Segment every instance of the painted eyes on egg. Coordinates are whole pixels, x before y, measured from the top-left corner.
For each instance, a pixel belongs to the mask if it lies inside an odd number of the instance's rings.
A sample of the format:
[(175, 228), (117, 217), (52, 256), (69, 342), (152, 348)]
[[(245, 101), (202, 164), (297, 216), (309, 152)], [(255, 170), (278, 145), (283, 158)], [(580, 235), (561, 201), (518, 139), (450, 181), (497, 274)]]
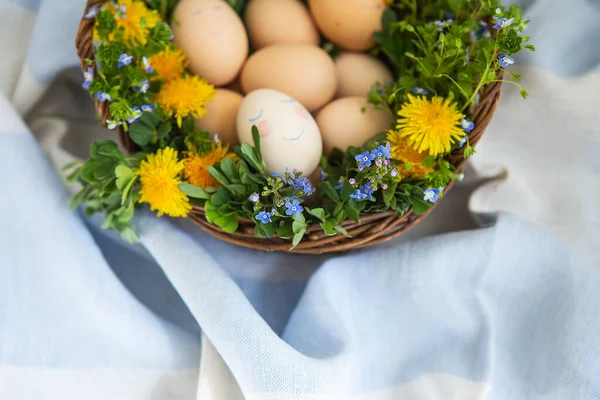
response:
[[(204, 11), (200, 9), (193, 11), (192, 15), (197, 16), (202, 14), (203, 12)], [(214, 11), (218, 11), (222, 10), (222, 6), (220, 5), (215, 5), (217, 6), (213, 6), (212, 9)]]
[(384, 7), (380, 4), (373, 4), (363, 3), (362, 6), (364, 8), (368, 8), (381, 9)]
[(264, 109), (261, 109), (258, 115), (259, 116), (253, 117), (255, 118), (250, 118), (249, 121), (250, 123), (254, 123), (261, 119), (264, 113)]
[(289, 99), (284, 99), (280, 100), (280, 102), (285, 103), (293, 103), (296, 101), (292, 98), (287, 98)]

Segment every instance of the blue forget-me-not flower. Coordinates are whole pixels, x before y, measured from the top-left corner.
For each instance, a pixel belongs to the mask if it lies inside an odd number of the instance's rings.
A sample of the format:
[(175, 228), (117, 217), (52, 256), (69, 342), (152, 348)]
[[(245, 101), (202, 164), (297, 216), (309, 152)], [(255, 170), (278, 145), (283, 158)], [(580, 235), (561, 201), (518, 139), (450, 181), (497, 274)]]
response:
[(273, 216), (269, 213), (264, 211), (262, 211), (254, 218), (259, 221), (263, 223), (263, 224), (267, 224), (271, 222), (271, 216)]
[(99, 10), (97, 7), (91, 7), (84, 16), (85, 19), (90, 19), (95, 18)]
[(433, 203), (437, 202), (441, 192), (441, 190), (436, 188), (429, 188), (424, 191), (424, 200)]
[(124, 124), (120, 121), (106, 119), (107, 128), (111, 130), (116, 128), (118, 126)]
[(152, 73), (153, 71), (153, 69), (147, 57), (143, 56), (141, 62), (142, 60), (142, 65), (146, 73)]
[(84, 81), (82, 85), (82, 86), (84, 89), (88, 89), (94, 79), (94, 75), (93, 72), (92, 67), (88, 67), (86, 71), (83, 72), (84, 77)]
[(127, 53), (122, 53), (124, 54), (121, 54), (118, 60), (119, 61), (118, 66), (118, 68), (120, 68), (126, 65), (130, 65), (132, 61), (133, 57), (133, 56), (128, 55)]
[(111, 97), (108, 93), (100, 91), (99, 90), (96, 94), (99, 102), (110, 101), (111, 101)]
[(130, 125), (131, 124), (135, 122), (141, 117), (142, 113), (139, 106), (138, 108), (137, 106), (132, 108), (132, 113), (131, 115), (127, 117), (127, 121)]
[(465, 132), (469, 133), (474, 129), (475, 125), (473, 122), (466, 119), (462, 119), (461, 123), (462, 127)]
[(505, 18), (500, 18), (499, 20), (498, 18), (496, 25), (493, 26), (494, 29), (503, 29), (508, 27), (514, 22), (514, 18), (507, 19)]
[(308, 178), (304, 176), (297, 178), (293, 181), (293, 185), (296, 190), (301, 190), (306, 193), (305, 197), (308, 196), (312, 195), (314, 192), (314, 188)]
[(376, 155), (368, 151), (365, 151), (365, 152), (356, 156), (355, 155), (355, 160), (358, 161), (359, 165), (359, 169), (361, 170), (372, 165), (372, 161), (376, 158)]
[(298, 217), (304, 209), (300, 204), (299, 200), (295, 199), (294, 200), (286, 202), (285, 205), (286, 209), (285, 213), (289, 216), (293, 215), (294, 217)]
[(155, 104), (146, 104), (148, 105), (143, 105), (141, 106), (141, 110), (144, 112), (153, 112), (155, 109)]
[(413, 93), (419, 95), (428, 95), (429, 93), (428, 91), (422, 88), (418, 87), (414, 87), (412, 90)]
[(515, 63), (514, 59), (508, 55), (504, 53), (502, 54), (500, 54), (499, 59), (500, 66), (503, 68), (505, 68)]

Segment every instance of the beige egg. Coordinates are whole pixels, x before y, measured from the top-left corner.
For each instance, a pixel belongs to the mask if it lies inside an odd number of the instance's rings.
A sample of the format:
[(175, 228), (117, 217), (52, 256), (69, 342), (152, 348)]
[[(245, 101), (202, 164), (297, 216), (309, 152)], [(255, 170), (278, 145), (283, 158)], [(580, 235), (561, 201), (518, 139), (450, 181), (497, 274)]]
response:
[(258, 89), (265, 88), (277, 90), (287, 94), (298, 101), (311, 112), (317, 110), (333, 98), (337, 87), (337, 80), (335, 72), (335, 64), (329, 55), (322, 49), (311, 45), (297, 45), (283, 44), (266, 47), (253, 54), (246, 63), (241, 74), (241, 84), (246, 94)]
[(319, 33), (306, 6), (298, 0), (251, 0), (247, 7), (244, 19), (252, 47), (258, 49), (275, 44), (306, 44), (318, 46), (320, 41)]
[[(378, 110), (373, 106), (367, 103), (367, 97), (346, 97), (334, 101), (321, 110), (317, 116), (316, 120), (321, 132), (325, 154), (329, 154), (334, 147), (344, 151), (350, 146), (359, 147), (363, 145), (367, 140), (379, 133), (387, 130), (392, 127), (393, 119), (390, 114), (382, 110)], [(364, 107), (365, 111), (361, 111)]]
[(386, 7), (386, 0), (309, 0), (310, 11), (321, 33), (330, 40), (344, 49), (354, 51), (364, 51), (374, 47), (376, 42), (372, 33), (382, 30), (381, 19)]
[(171, 27), (173, 31), (175, 44), (182, 50), (189, 60), (189, 70), (195, 74), (207, 80), (213, 85), (222, 86), (232, 81), (238, 74), (248, 54), (248, 38), (242, 21), (233, 9), (224, 0), (181, 0), (175, 9)]
[(205, 106), (207, 113), (203, 118), (196, 119), (196, 129), (207, 130), (213, 133), (217, 133), (220, 139), (223, 143), (228, 144), (232, 147), (238, 144), (236, 119), (239, 108), (243, 100), (243, 96), (231, 90), (219, 88), (217, 89), (215, 98)]
[(376, 58), (366, 54), (346, 52), (342, 54), (335, 60), (337, 76), (338, 86), (336, 97), (367, 96), (373, 85), (377, 82), (384, 84), (393, 81), (393, 75), (386, 65), (381, 61)]
[(261, 137), (261, 149), (268, 173), (278, 172), (283, 173), (287, 170), (297, 169), (303, 172), (305, 176), (310, 176), (318, 166), (322, 153), (322, 142), (318, 127), (315, 121), (308, 111), (299, 103), (288, 95), (272, 89), (261, 89), (248, 94), (241, 104), (237, 118), (237, 129), (240, 142), (252, 144), (252, 126), (256, 126)]

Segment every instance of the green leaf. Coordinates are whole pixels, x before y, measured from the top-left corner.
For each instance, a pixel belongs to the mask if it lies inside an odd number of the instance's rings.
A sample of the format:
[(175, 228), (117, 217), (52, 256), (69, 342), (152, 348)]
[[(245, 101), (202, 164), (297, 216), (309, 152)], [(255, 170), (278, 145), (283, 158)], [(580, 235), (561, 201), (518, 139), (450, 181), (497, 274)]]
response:
[(304, 236), (306, 230), (304, 229), (295, 234), (293, 238), (292, 245), (292, 249), (296, 247), (300, 242)]
[(209, 200), (205, 205), (205, 214), (208, 222), (210, 223), (214, 223), (214, 220), (220, 215), (217, 213), (217, 209), (215, 205), (213, 205)]
[(360, 212), (353, 207), (349, 205), (344, 206), (344, 211), (347, 217), (358, 224), (360, 224), (359, 213)]
[(254, 124), (252, 127), (252, 135), (254, 146), (258, 160), (262, 162), (263, 160), (261, 148), (261, 139), (260, 134), (258, 129)]
[(324, 181), (320, 183), (320, 188), (323, 194), (323, 195), (336, 202), (340, 202), (340, 198), (339, 195), (331, 183), (327, 181)]
[(136, 122), (130, 126), (129, 135), (134, 142), (140, 146), (145, 146), (153, 139), (155, 132), (154, 128), (146, 125), (142, 123)]
[(246, 196), (248, 193), (248, 187), (242, 184), (231, 184), (226, 186), (227, 189), (233, 194), (239, 196)]
[(469, 158), (470, 157), (476, 153), (475, 149), (470, 145), (467, 145), (464, 150), (464, 156), (465, 158)]
[(336, 231), (349, 238), (351, 238), (351, 237), (348, 233), (342, 226), (337, 225), (333, 227)]
[(254, 148), (248, 144), (246, 143), (241, 145), (241, 150), (243, 158), (256, 170), (261, 173), (265, 172), (265, 167), (263, 162), (259, 159), (257, 154)]
[(392, 199), (395, 195), (395, 191), (398, 184), (399, 183), (395, 182), (391, 184), (387, 186), (387, 188), (383, 190), (383, 199), (386, 206), (390, 207), (390, 203)]
[(131, 191), (131, 190), (137, 179), (137, 176), (133, 176), (130, 180), (124, 187), (122, 190), (121, 201), (121, 205), (124, 205), (128, 196)]
[(226, 204), (230, 201), (230, 197), (226, 189), (222, 187), (220, 187), (215, 194), (212, 195), (210, 201), (213, 205), (217, 207)]
[(197, 186), (195, 186), (185, 183), (180, 183), (179, 186), (180, 188), (188, 197), (193, 198), (205, 200), (209, 200), (212, 196), (203, 189)]
[(156, 128), (157, 138), (158, 140), (162, 140), (166, 138), (171, 132), (173, 126), (169, 123), (162, 123)]
[(135, 231), (130, 227), (127, 227), (120, 231), (120, 235), (123, 240), (130, 244), (135, 244), (139, 241), (139, 237)]
[(219, 183), (225, 186), (229, 185), (230, 181), (222, 174), (217, 169), (212, 166), (208, 166), (207, 169), (212, 177), (216, 179)]
[(311, 215), (315, 216), (317, 218), (321, 221), (325, 221), (325, 212), (323, 208), (317, 208), (311, 209), (307, 207), (306, 208), (307, 212)]
[(240, 178), (235, 167), (234, 159), (230, 158), (226, 158), (222, 160), (220, 164), (220, 168), (228, 179), (232, 180)]
[(336, 232), (334, 228), (336, 225), (337, 224), (331, 221), (327, 221), (320, 224), (325, 234), (331, 236), (336, 234)]
[(92, 159), (90, 159), (83, 164), (81, 171), (81, 177), (86, 181), (91, 183), (96, 181), (95, 174), (96, 167), (97, 169), (101, 163), (99, 161)]
[(115, 174), (117, 178), (129, 178), (133, 176), (134, 176), (135, 172), (130, 168), (125, 165), (121, 164), (115, 168)]
[(226, 232), (231, 233), (235, 232), (238, 228), (239, 224), (237, 218), (234, 213), (229, 215), (221, 216), (215, 218), (214, 223)]
[(77, 160), (75, 160), (70, 162), (69, 162), (62, 167), (61, 170), (62, 171), (66, 171), (76, 166), (80, 166), (82, 164), (81, 161)]
[(264, 224), (260, 223), (257, 223), (255, 228), (255, 232), (258, 233), (258, 237), (263, 237), (270, 238), (274, 236), (275, 232), (275, 227), (273, 223)]
[(278, 230), (277, 231), (277, 236), (288, 239), (293, 237), (294, 233), (292, 229), (292, 224), (290, 220), (286, 220), (284, 224), (285, 225), (280, 226)]

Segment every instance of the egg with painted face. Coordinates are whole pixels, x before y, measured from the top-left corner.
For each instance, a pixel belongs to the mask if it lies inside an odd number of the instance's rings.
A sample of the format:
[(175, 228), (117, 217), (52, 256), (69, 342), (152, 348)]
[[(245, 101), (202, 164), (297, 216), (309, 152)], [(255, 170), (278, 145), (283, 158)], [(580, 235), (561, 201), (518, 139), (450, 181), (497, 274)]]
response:
[(217, 86), (226, 85), (235, 79), (242, 67), (247, 57), (249, 48), (247, 34), (241, 19), (231, 7), (224, 0), (181, 0), (175, 8), (171, 25), (173, 31), (175, 44), (188, 58), (190, 71)]
[(252, 125), (257, 126), (261, 139), (261, 149), (268, 173), (278, 172), (283, 173), (287, 170), (299, 169), (306, 177), (314, 172), (318, 165), (322, 154), (322, 142), (319, 128), (310, 113), (299, 103), (293, 98), (281, 92), (270, 89), (259, 89), (248, 94), (243, 101), (239, 109), (237, 117), (237, 130), (239, 139), (241, 143), (253, 144), (252, 135)]

